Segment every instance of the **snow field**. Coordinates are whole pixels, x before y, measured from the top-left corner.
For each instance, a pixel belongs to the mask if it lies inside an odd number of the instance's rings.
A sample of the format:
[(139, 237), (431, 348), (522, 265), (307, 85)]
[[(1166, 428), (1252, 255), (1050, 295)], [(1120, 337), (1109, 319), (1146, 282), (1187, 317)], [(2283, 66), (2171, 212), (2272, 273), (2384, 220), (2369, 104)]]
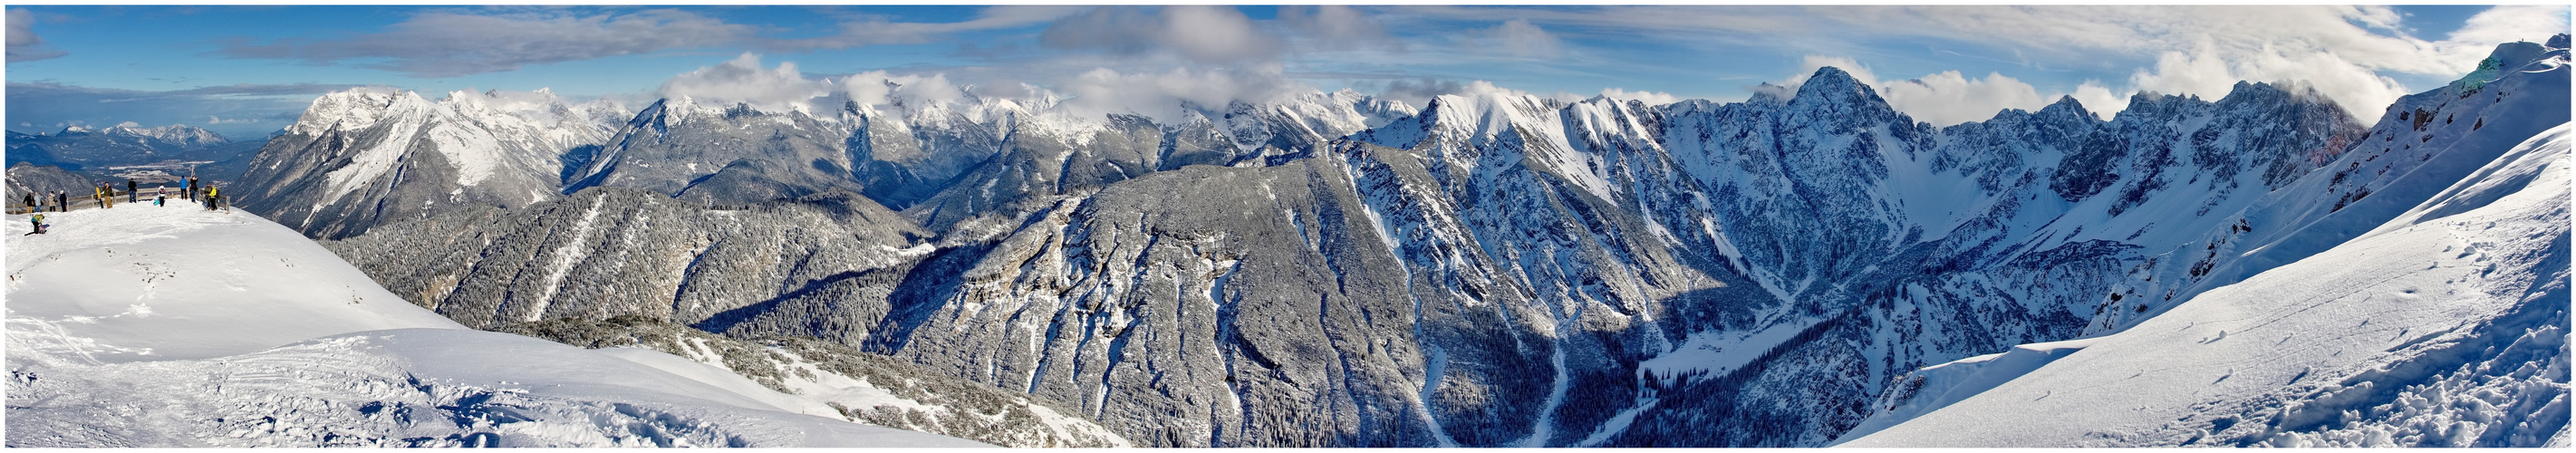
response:
[(9, 447), (323, 446), (980, 446), (975, 442), (811, 416), (814, 403), (767, 390), (737, 375), (687, 368), (686, 359), (642, 351), (592, 351), (515, 335), (470, 330), (401, 300), (299, 233), (244, 212), (209, 212), (187, 205), (132, 207), (48, 214), (49, 234), (31, 236), (27, 216), (10, 216), (8, 253)]
[(1916, 378), (1956, 382), (1953, 392), (1988, 384), (1990, 379), (1950, 377), (1947, 367), (2030, 367), (2029, 373), (1844, 446), (2132, 446), (2155, 445), (2384, 446), (2532, 446), (2563, 442), (2568, 413), (2567, 330), (2569, 199), (2567, 126), (2562, 125), (2513, 149), (2465, 180), (2371, 233), (2312, 257), (2200, 295), (2118, 334), (2087, 340), (2093, 344), (2043, 364), (2010, 364), (2013, 354), (1973, 358), (1927, 369)]

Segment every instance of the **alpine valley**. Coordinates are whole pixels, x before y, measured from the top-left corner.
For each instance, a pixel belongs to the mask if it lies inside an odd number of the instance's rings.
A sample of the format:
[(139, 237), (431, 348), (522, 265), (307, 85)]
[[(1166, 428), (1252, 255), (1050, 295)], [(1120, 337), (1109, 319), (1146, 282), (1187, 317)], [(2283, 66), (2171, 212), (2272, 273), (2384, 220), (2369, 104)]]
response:
[[(769, 106), (668, 97), (640, 107), (538, 96), (355, 89), (320, 96), (298, 122), (266, 141), (227, 195), (245, 210), (316, 240), (383, 290), (443, 318), (404, 335), (343, 337), (257, 353), (272, 358), (462, 334), (443, 323), (656, 357), (735, 374), (777, 408), (1006, 446), (1326, 447), (2281, 446), (2569, 446), (2569, 41), (2499, 44), (2475, 74), (2384, 106), (2338, 106), (2304, 84), (2239, 82), (2221, 99), (2139, 93), (2107, 121), (2073, 99), (1942, 128), (1913, 120), (1853, 76), (1831, 66), (1735, 103), (1557, 99), (1475, 88), (1413, 104), (1348, 91), (1295, 93), (1270, 102), (1180, 106), (1177, 117), (1085, 113), (1037, 86), (1020, 98), (936, 95), (889, 80), (885, 101)], [(11, 445), (33, 432), (84, 428), (20, 406), (21, 395), (58, 385), (12, 372)], [(21, 325), (55, 325), (12, 311), (10, 346), (19, 351)], [(11, 298), (20, 295), (21, 243), (11, 240)], [(485, 430), (541, 418), (484, 416)], [(2359, 109), (2385, 109), (2375, 125), (2354, 120)], [(428, 444), (478, 444), (465, 433)]]

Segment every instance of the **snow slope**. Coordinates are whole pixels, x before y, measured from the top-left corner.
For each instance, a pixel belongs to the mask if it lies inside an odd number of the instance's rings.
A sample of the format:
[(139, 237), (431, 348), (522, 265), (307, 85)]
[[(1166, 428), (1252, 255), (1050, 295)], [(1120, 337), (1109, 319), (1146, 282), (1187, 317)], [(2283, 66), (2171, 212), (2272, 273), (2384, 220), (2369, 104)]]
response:
[[(1927, 369), (1915, 378), (1960, 384), (1951, 389), (1973, 393), (1975, 384), (1994, 388), (1845, 444), (1849, 446), (2149, 446), (2157, 445), (2314, 446), (2565, 446), (2568, 409), (2569, 126), (2563, 124), (2525, 142), (2427, 201), (2362, 236), (2311, 257), (2202, 294), (2130, 329), (2088, 341), (2059, 343), (2054, 360), (2010, 360), (2049, 349), (2034, 346)], [(1985, 367), (2028, 368), (2028, 373), (1999, 385), (1974, 376)], [(1886, 424), (1872, 419), (1861, 430)]]
[(245, 212), (215, 213), (178, 204), (50, 213), (51, 234), (29, 235), (25, 216), (9, 216), (6, 445), (10, 447), (285, 446), (979, 446), (971, 441), (857, 424), (800, 413), (816, 409), (727, 373), (663, 371), (682, 359), (648, 351), (592, 351), (514, 335), (470, 330), (390, 294), (352, 267), (294, 231)]

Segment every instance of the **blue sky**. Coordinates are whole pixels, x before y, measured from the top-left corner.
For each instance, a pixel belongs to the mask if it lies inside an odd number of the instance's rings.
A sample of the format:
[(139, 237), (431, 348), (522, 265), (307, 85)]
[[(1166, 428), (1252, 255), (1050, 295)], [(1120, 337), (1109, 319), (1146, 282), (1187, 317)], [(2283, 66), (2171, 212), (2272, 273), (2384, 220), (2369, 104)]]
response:
[(774, 70), (793, 64), (794, 79), (937, 75), (958, 84), (997, 89), (1025, 84), (1063, 94), (1088, 93), (1098, 101), (1140, 109), (1181, 101), (1260, 100), (1303, 89), (1351, 89), (1405, 100), (1490, 86), (1545, 96), (1742, 100), (1760, 83), (1792, 85), (1821, 65), (1841, 66), (1873, 84), (1901, 110), (1936, 125), (1981, 120), (2004, 108), (2034, 108), (2069, 94), (2101, 114), (2117, 111), (2138, 90), (2219, 98), (2235, 80), (2294, 81), (2314, 87), (2369, 121), (2397, 95), (2429, 89), (2465, 73), (2498, 42), (2546, 39), (2569, 28), (2565, 5), (2384, 7), (2288, 6), (2275, 7), (1653, 6), (1607, 7), (1449, 6), (1278, 7), (1274, 6), (1087, 7), (1083, 6), (780, 7), (14, 6), (8, 9), (7, 122), (9, 130), (46, 133), (71, 124), (187, 124), (252, 138), (287, 125), (315, 94), (356, 86), (387, 86), (421, 91), (550, 89), (561, 95), (641, 100), (676, 94), (719, 97), (748, 91), (681, 83), (674, 77), (728, 65)]

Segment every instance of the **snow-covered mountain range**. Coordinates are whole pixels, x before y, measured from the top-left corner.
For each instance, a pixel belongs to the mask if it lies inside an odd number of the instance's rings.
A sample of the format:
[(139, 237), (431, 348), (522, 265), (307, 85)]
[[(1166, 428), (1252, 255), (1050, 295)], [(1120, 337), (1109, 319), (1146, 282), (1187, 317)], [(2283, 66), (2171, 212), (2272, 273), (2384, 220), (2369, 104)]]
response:
[(149, 128), (129, 124), (103, 128), (72, 126), (52, 134), (25, 134), (9, 131), (7, 139), (10, 163), (28, 162), (40, 165), (69, 165), (75, 168), (90, 165), (112, 165), (142, 163), (187, 157), (189, 152), (232, 143), (220, 134), (189, 126), (176, 124)]
[[(7, 162), (10, 167), (30, 166), (50, 169), (45, 172), (69, 172), (81, 179), (113, 182), (135, 177), (151, 183), (172, 176), (181, 177), (196, 176), (227, 184), (242, 173), (260, 142), (235, 142), (209, 131), (179, 124), (147, 128), (128, 124), (104, 128), (68, 127), (56, 133), (40, 134), (7, 133)], [(80, 185), (48, 185), (41, 190), (80, 189)]]
[(557, 197), (562, 153), (599, 142), (615, 131), (603, 124), (621, 116), (622, 107), (604, 100), (572, 105), (544, 90), (523, 94), (454, 92), (435, 102), (412, 92), (362, 88), (323, 95), (298, 122), (264, 144), (233, 194), (239, 205), (316, 237), (345, 237), (360, 234), (380, 222), (423, 217), (444, 205), (519, 207)]
[[(2035, 370), (2027, 383), (2117, 378), (2037, 362), (2093, 357), (2100, 346), (2191, 348), (2141, 331), (2201, 317), (2245, 294), (2316, 294), (2252, 288), (2350, 256), (2337, 247), (2415, 237), (2372, 230), (2481, 209), (2444, 189), (2511, 172), (2480, 170), (2506, 156), (2566, 154), (2532, 139), (2568, 121), (2567, 40), (2499, 45), (2480, 73), (2389, 105), (2377, 125), (2358, 124), (2341, 107), (2296, 84), (2241, 83), (2219, 100), (2140, 93), (2107, 122), (2072, 100), (1938, 129), (1895, 112), (1874, 89), (1833, 67), (1741, 103), (1556, 100), (1491, 88), (1435, 97), (1420, 108), (1348, 92), (1311, 92), (1264, 104), (1182, 107), (1180, 118), (1077, 114), (1042, 92), (1022, 99), (914, 96), (889, 83), (890, 102), (817, 110), (665, 99), (628, 116), (593, 107), (481, 108), (468, 92), (432, 104), (413, 94), (364, 91), (330, 95), (261, 153), (241, 205), (319, 239), (404, 299), (480, 329), (635, 318), (746, 339), (795, 337), (898, 358), (929, 372), (1021, 394), (1144, 446), (1816, 446), (1876, 431), (1894, 437), (1983, 406), (1976, 389), (2030, 389), (2003, 370)], [(2371, 443), (2369, 416), (2131, 430), (2106, 443)], [(2542, 348), (2536, 387), (2488, 404), (2537, 410), (2531, 433), (2564, 427), (2564, 347)], [(2372, 363), (2484, 364), (2518, 348), (2483, 349), (2457, 361), (2403, 348), (2311, 363), (2324, 377), (2351, 380)], [(2140, 397), (2156, 410), (2279, 411), (2254, 400), (2187, 401)], [(2479, 289), (2551, 281), (2546, 267), (2475, 276)], [(2462, 384), (2423, 383), (2410, 396), (2487, 385), (2485, 371), (2447, 372)], [(2477, 445), (2523, 445), (2536, 436), (2500, 434)], [(2218, 436), (2188, 440), (2163, 434), (2191, 428)], [(2382, 319), (2400, 333), (2435, 328)]]

